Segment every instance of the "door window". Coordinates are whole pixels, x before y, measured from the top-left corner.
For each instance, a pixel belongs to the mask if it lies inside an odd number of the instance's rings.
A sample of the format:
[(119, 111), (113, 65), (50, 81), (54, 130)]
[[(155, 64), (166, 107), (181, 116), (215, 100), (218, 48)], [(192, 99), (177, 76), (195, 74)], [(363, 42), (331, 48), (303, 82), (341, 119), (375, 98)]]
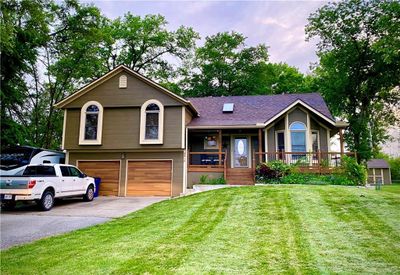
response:
[(69, 171), (68, 166), (60, 166), (61, 173), (63, 177), (67, 177), (70, 176), (70, 172)]
[(81, 174), (81, 172), (77, 169), (74, 167), (69, 167), (70, 175), (74, 177), (79, 177)]
[(247, 138), (235, 138), (234, 143), (234, 167), (249, 167), (248, 140)]
[(277, 148), (278, 152), (281, 152), (285, 150), (285, 149), (284, 132), (278, 132), (277, 135)]

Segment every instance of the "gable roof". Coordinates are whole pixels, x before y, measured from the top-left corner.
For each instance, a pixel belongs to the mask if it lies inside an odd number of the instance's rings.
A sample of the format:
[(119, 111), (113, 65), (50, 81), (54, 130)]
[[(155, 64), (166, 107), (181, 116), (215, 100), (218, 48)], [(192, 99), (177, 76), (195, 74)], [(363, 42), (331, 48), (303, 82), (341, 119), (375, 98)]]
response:
[[(335, 125), (335, 120), (332, 116), (322, 96), (318, 93), (309, 93), (305, 94), (291, 94), (271, 95), (249, 96), (210, 97), (196, 98), (188, 98), (202, 115), (193, 119), (188, 127), (215, 126), (255, 126), (264, 127), (273, 121), (278, 117), (293, 107), (299, 104), (326, 120), (330, 124)], [(233, 113), (223, 113), (222, 108), (224, 103), (234, 103), (235, 109)]]
[(367, 162), (367, 168), (390, 168), (390, 167), (388, 163), (385, 159), (372, 159)]
[(192, 111), (194, 115), (198, 115), (198, 111), (196, 109), (192, 104), (192, 103), (170, 91), (148, 78), (138, 73), (123, 65), (118, 66), (101, 77), (88, 84), (55, 104), (54, 106), (58, 108), (62, 108), (76, 99), (85, 94), (106, 81), (119, 73), (123, 71), (139, 79), (163, 93), (173, 98), (179, 102), (186, 106)]

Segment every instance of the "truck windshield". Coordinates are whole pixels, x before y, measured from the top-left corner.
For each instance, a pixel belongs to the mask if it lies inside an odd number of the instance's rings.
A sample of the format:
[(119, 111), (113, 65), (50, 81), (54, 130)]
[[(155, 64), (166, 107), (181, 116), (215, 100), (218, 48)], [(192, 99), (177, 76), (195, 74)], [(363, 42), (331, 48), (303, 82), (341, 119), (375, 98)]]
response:
[(19, 147), (21, 148), (9, 148), (2, 151), (0, 157), (0, 165), (2, 170), (9, 170), (13, 169), (29, 164), (33, 150), (32, 148), (25, 148)]
[(27, 166), (23, 173), (23, 176), (56, 176), (55, 170), (53, 166), (43, 166), (41, 165), (37, 166)]

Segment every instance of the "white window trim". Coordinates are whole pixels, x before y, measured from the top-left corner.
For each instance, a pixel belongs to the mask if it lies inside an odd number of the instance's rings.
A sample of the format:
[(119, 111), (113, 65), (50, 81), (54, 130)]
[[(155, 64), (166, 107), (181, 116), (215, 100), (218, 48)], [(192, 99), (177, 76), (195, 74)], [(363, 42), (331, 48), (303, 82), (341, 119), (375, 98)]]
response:
[[(95, 101), (90, 101), (86, 103), (85, 103), (81, 109), (80, 124), (79, 145), (101, 145), (102, 139), (103, 114), (103, 107), (99, 102)], [(98, 119), (97, 126), (97, 139), (95, 140), (85, 140), (85, 130), (86, 114), (86, 110), (90, 105), (94, 105), (98, 107), (99, 109)]]
[[(140, 144), (163, 144), (163, 138), (164, 118), (164, 108), (163, 104), (159, 101), (154, 99), (150, 99), (143, 104), (141, 108), (140, 125)], [(146, 114), (146, 109), (149, 104), (156, 104), (158, 105), (160, 109), (158, 123), (158, 139), (145, 139)]]

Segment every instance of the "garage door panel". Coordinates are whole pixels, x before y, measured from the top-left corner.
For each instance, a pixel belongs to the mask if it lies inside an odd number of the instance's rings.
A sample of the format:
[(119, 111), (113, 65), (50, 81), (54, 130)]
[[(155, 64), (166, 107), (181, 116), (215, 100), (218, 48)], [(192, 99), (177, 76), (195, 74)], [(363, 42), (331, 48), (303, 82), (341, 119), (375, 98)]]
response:
[(127, 195), (130, 196), (170, 196), (171, 192), (172, 162), (170, 161), (129, 161), (128, 164), (127, 187)]
[(93, 177), (97, 177), (101, 178), (101, 181), (99, 193), (100, 195), (109, 196), (117, 196), (119, 187), (120, 161), (78, 161), (78, 166), (82, 171), (88, 175)]

